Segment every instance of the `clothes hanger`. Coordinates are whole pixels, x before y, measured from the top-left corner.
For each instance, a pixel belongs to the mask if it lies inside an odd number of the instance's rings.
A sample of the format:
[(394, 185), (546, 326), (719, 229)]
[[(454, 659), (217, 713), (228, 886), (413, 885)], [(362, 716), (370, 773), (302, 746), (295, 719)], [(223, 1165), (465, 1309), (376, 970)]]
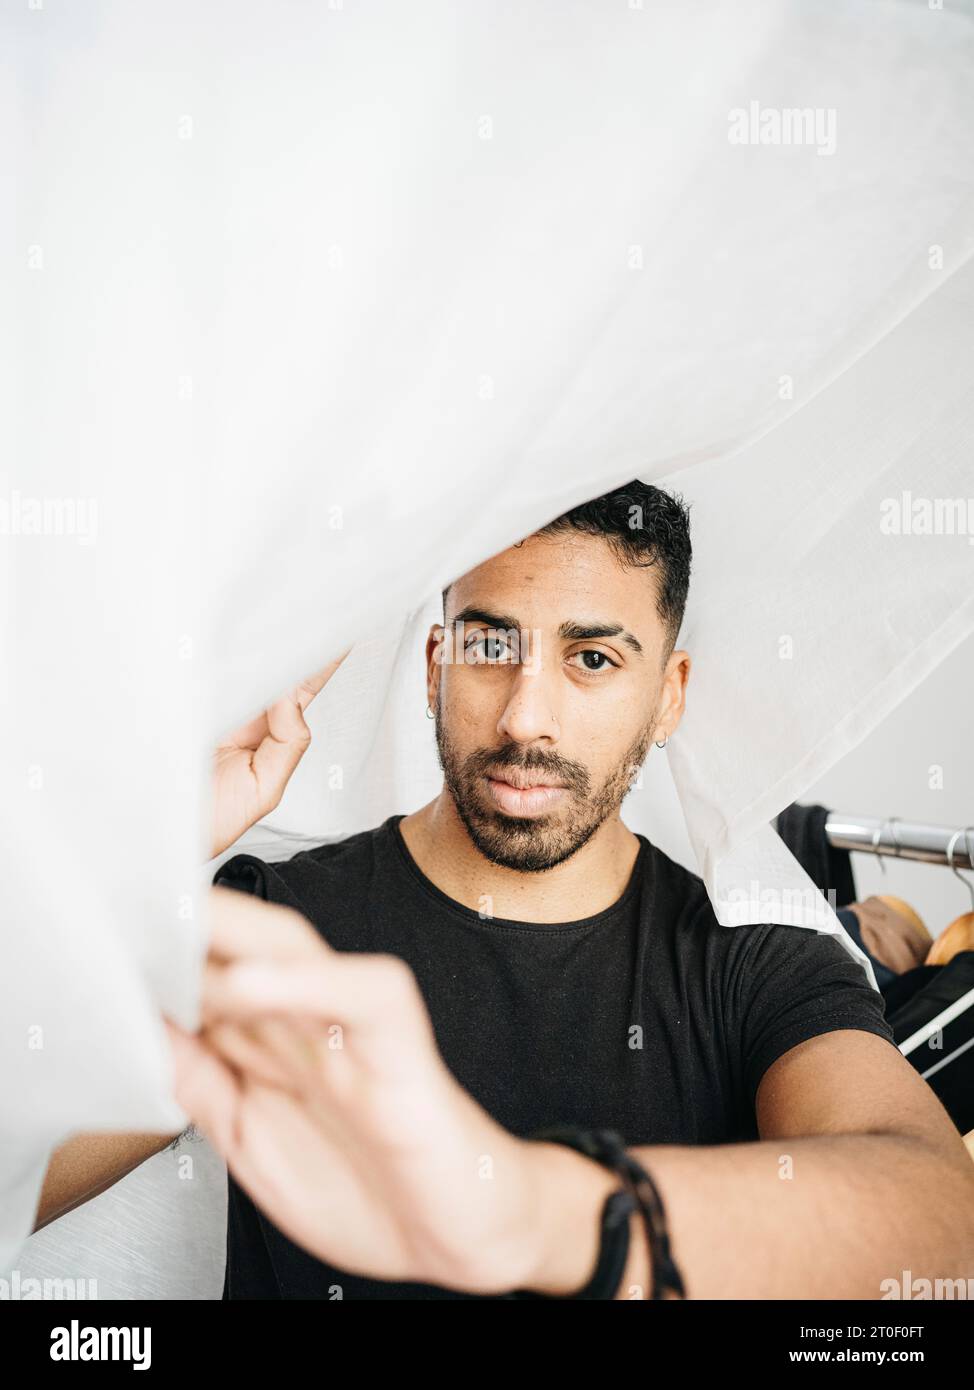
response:
[(947, 850), (948, 863), (952, 871), (964, 883), (971, 895), (972, 909), (953, 920), (933, 944), (926, 958), (925, 965), (944, 965), (961, 951), (974, 951), (974, 883), (964, 878), (954, 861), (954, 849), (959, 838), (963, 834), (969, 862), (974, 862), (971, 852), (971, 832), (974, 827), (966, 827), (955, 832), (950, 841)]
[(895, 912), (906, 919), (923, 938), (934, 945), (934, 939), (930, 933), (930, 929), (915, 908), (911, 908), (910, 903), (904, 898), (893, 898), (892, 892), (877, 892), (874, 896)]
[(909, 921), (919, 935), (932, 945), (934, 939), (923, 920), (912, 906), (905, 900), (897, 896), (886, 894), (872, 895)]
[[(907, 1056), (934, 1035), (939, 1032), (974, 1005), (974, 987), (956, 999), (937, 1015), (930, 1019), (906, 1039), (897, 1045), (902, 1055)], [(920, 1075), (925, 1078), (966, 1050), (972, 1044), (970, 1040)]]
[[(923, 964), (934, 940), (925, 923), (913, 907), (902, 898), (889, 894), (872, 894), (851, 907), (862, 909), (858, 914), (864, 944), (870, 934), (870, 930), (882, 932), (884, 928), (870, 922), (871, 908), (876, 904), (881, 904), (908, 925), (908, 933), (898, 932), (896, 941), (890, 939), (887, 927), (885, 941), (878, 940), (867, 949), (889, 969), (899, 974), (917, 965)], [(877, 851), (884, 833), (888, 832), (895, 848), (895, 856), (899, 857), (902, 850), (894, 817), (883, 821), (872, 833), (872, 847)], [(881, 873), (886, 876), (885, 858), (881, 855), (879, 861)]]
[(897, 976), (924, 964), (933, 942), (932, 936), (913, 908), (901, 898), (886, 894), (873, 894), (849, 905), (858, 919), (861, 939), (865, 950), (875, 959)]

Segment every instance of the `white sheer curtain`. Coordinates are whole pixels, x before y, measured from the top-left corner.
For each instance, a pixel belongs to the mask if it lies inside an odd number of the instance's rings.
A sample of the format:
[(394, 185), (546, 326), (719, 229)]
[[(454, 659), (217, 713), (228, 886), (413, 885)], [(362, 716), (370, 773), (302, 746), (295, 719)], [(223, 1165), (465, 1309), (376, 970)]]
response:
[[(767, 823), (880, 720), (974, 628), (969, 534), (890, 534), (889, 515), (970, 493), (974, 97), (971, 11), (892, 3), (432, 3), (93, 3), (55, 10), (5, 9), (0, 97), (10, 150), (4, 165), (3, 274), (20, 337), (4, 341), (3, 627), (4, 751), (0, 1127), (3, 1257), (17, 1258), (50, 1147), (74, 1129), (176, 1126), (157, 1006), (192, 1021), (204, 935), (206, 750), (215, 735), (354, 642), (356, 649), (312, 711), (318, 737), (267, 834), (342, 835), (419, 804), (437, 788), (422, 685), (421, 640), (444, 583), (574, 504), (636, 476), (679, 489), (692, 504), (695, 568), (683, 641), (696, 659), (687, 717), (667, 752), (699, 864), (721, 921), (729, 926), (765, 915), (836, 931), (804, 878)], [(652, 827), (636, 791), (630, 824)]]

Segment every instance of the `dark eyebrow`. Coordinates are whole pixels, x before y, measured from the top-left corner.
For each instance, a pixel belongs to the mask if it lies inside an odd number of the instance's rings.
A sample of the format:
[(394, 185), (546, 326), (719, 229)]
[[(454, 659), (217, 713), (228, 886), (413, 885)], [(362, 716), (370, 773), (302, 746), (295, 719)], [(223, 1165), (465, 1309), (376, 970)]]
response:
[(462, 621), (466, 623), (479, 623), (491, 628), (507, 630), (520, 630), (520, 624), (515, 617), (508, 615), (492, 614), (474, 607), (467, 607), (457, 612), (452, 620), (453, 624)]
[[(559, 626), (559, 636), (565, 640), (575, 641), (619, 637), (638, 655), (643, 656), (643, 647), (636, 637), (619, 624), (571, 622), (566, 621)], [(488, 627), (504, 630), (520, 630), (521, 625), (515, 616), (500, 614), (493, 614), (474, 607), (467, 607), (457, 613), (451, 622), (480, 623)]]
[(583, 640), (619, 637), (638, 655), (643, 655), (643, 648), (638, 639), (619, 624), (566, 622), (559, 627), (559, 635), (566, 640)]

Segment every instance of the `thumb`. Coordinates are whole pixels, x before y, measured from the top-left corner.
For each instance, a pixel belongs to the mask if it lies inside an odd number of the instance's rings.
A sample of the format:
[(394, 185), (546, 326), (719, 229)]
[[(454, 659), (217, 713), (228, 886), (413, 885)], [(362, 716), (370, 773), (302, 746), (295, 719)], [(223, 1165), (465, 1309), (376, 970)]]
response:
[(314, 675), (303, 680), (292, 692), (292, 698), (302, 712), (331, 678), (349, 654), (352, 648), (348, 648), (343, 654), (328, 664)]

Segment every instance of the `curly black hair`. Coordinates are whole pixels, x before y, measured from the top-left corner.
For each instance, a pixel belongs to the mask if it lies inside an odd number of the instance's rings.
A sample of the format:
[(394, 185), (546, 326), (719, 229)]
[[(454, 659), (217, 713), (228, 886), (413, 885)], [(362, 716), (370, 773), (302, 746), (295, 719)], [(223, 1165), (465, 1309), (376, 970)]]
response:
[[(659, 566), (660, 574), (656, 597), (657, 613), (667, 632), (664, 656), (668, 657), (676, 643), (683, 621), (689, 586), (692, 556), (688, 507), (681, 497), (636, 479), (600, 496), (576, 506), (540, 528), (535, 535), (556, 534), (570, 529), (605, 538), (622, 565), (637, 567)], [(449, 585), (443, 591), (444, 615)]]

